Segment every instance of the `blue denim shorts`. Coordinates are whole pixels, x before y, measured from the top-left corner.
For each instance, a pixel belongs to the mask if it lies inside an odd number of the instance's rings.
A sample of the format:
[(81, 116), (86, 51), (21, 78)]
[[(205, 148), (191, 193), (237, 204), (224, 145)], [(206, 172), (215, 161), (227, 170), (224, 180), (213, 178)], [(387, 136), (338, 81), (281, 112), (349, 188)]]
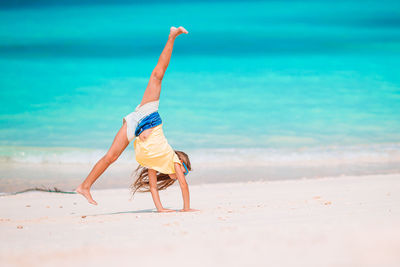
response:
[(153, 113), (158, 111), (159, 101), (155, 101), (149, 102), (141, 106), (139, 105), (138, 104), (134, 111), (130, 113), (123, 118), (123, 123), (127, 122), (126, 123), (127, 132), (126, 130), (126, 132), (128, 141), (131, 142), (135, 137), (135, 131), (140, 121), (142, 120), (149, 115)]
[(152, 128), (161, 124), (162, 124), (162, 121), (160, 116), (158, 112), (153, 112), (144, 118), (140, 121), (139, 122), (137, 128), (136, 126), (135, 135), (136, 137), (140, 135), (144, 130)]

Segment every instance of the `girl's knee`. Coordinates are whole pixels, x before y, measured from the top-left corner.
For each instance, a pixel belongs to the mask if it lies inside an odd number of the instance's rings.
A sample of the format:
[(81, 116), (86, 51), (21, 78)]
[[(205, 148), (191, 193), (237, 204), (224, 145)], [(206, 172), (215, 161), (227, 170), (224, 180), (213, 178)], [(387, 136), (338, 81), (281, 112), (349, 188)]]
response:
[(156, 82), (161, 82), (163, 78), (165, 71), (161, 69), (156, 69), (152, 72), (151, 76), (151, 80), (155, 81)]

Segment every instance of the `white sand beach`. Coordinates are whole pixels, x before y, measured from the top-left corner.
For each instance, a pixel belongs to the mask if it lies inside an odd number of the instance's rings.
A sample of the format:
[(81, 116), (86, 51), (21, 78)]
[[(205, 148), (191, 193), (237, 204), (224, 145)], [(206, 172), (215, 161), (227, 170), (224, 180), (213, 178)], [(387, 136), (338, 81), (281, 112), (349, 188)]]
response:
[[(192, 207), (202, 211), (194, 213), (155, 213), (150, 193), (137, 194), (131, 202), (128, 189), (97, 190), (92, 193), (100, 205), (91, 207), (81, 196), (52, 193), (35, 192), (0, 197), (0, 231), (1, 235), (0, 252), (1, 266), (88, 266), (162, 266), (400, 266), (400, 174), (367, 176), (326, 178), (285, 181), (190, 185)], [(164, 207), (180, 210), (182, 203), (179, 187), (175, 186), (160, 193)]]

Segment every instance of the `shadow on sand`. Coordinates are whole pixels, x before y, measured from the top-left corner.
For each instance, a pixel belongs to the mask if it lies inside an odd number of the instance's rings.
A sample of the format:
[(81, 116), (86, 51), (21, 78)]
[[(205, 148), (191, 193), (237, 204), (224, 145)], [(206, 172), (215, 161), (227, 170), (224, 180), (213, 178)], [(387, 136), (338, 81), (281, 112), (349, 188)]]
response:
[[(108, 215), (128, 214), (133, 214), (150, 213), (158, 213), (158, 212), (152, 209), (143, 209), (143, 210), (125, 211), (115, 212), (107, 213), (97, 214), (87, 215), (87, 217), (99, 216)], [(175, 213), (173, 212), (165, 212), (168, 213)], [(178, 212), (177, 210), (176, 212)]]

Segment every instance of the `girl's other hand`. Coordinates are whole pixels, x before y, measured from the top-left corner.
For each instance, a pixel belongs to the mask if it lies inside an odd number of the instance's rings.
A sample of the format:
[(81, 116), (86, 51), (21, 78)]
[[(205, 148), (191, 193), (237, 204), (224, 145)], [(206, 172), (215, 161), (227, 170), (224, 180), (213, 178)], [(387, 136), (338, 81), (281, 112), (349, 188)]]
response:
[(168, 209), (162, 209), (158, 210), (158, 212), (176, 212), (176, 210)]
[(181, 209), (180, 212), (192, 212), (199, 211), (201, 210), (193, 209)]

